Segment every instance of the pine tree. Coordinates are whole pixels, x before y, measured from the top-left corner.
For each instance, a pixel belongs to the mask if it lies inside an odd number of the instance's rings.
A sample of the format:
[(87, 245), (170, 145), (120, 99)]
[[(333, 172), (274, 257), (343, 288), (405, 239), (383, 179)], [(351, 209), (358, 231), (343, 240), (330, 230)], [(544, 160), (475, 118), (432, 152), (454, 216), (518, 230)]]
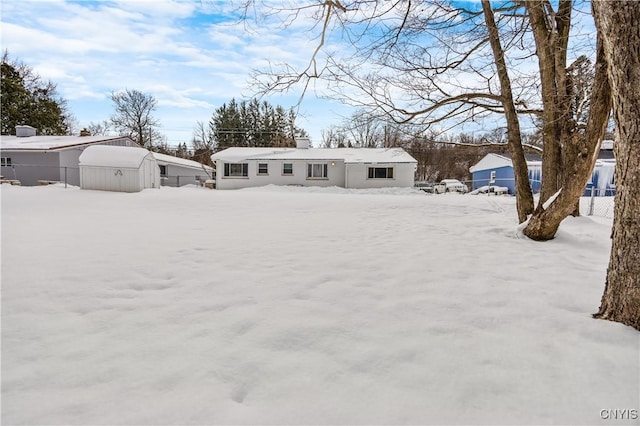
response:
[(209, 123), (209, 127), (215, 141), (217, 150), (233, 147), (276, 147), (295, 146), (295, 136), (307, 136), (306, 132), (295, 125), (296, 113), (292, 110), (286, 110), (281, 106), (274, 106), (266, 101), (259, 102), (255, 99), (238, 103), (234, 98), (215, 110)]
[(70, 123), (73, 119), (67, 108), (66, 100), (58, 96), (56, 85), (50, 81), (43, 81), (29, 66), (9, 59), (9, 53), (5, 51), (2, 57), (1, 68), (1, 133), (5, 135), (14, 134), (16, 125), (29, 125), (36, 128), (39, 134), (48, 135), (66, 135), (70, 130)]

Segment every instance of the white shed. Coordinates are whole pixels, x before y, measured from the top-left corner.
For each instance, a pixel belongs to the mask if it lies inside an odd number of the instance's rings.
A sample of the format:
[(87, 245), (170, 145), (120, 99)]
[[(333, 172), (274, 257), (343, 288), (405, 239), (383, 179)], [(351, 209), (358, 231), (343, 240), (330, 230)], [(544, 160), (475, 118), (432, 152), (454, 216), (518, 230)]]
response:
[(80, 176), (80, 185), (82, 189), (89, 189), (122, 192), (138, 192), (146, 188), (160, 188), (160, 171), (155, 158), (152, 153), (144, 148), (96, 145), (86, 148), (79, 158)]

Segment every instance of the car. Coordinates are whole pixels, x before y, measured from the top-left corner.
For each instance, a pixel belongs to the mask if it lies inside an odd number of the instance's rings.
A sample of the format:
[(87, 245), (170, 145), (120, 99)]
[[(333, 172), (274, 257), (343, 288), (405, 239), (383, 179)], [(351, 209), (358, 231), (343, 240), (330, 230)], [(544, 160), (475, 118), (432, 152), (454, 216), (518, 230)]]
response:
[(489, 186), (482, 186), (469, 193), (472, 194), (485, 194), (504, 195), (508, 195), (509, 193), (509, 188), (505, 187), (492, 185), (487, 185)]
[(433, 192), (437, 194), (441, 194), (447, 192), (466, 193), (468, 190), (467, 186), (458, 180), (456, 179), (444, 179), (439, 183), (434, 185)]
[(425, 192), (428, 193), (433, 193), (433, 185), (432, 183), (422, 182), (416, 182), (414, 186), (415, 188)]

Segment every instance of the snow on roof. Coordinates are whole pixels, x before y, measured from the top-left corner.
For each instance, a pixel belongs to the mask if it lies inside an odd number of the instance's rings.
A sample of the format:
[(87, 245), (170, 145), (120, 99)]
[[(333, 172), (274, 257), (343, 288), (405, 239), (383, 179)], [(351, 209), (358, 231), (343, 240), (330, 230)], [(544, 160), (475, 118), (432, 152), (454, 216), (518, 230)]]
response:
[(85, 149), (79, 158), (79, 162), (80, 166), (109, 167), (132, 168), (138, 168), (143, 162), (145, 157), (151, 153), (147, 150), (139, 147), (129, 147), (102, 145), (94, 145)]
[(212, 171), (214, 169), (211, 167), (195, 161), (181, 158), (169, 155), (157, 153), (154, 152), (153, 154), (159, 165), (163, 165), (172, 164), (178, 165), (190, 168), (200, 170), (204, 169), (208, 171)]
[(229, 148), (215, 154), (210, 157), (214, 160), (221, 160), (226, 162), (252, 160), (334, 160), (343, 161), (348, 164), (351, 163), (416, 163), (417, 161), (402, 148), (310, 148), (306, 149), (288, 148)]
[(489, 153), (473, 166), (468, 169), (472, 173), (485, 170), (491, 169), (495, 169), (505, 167), (512, 166), (512, 162), (510, 158), (499, 154)]
[(114, 140), (129, 139), (127, 136), (40, 136), (20, 137), (9, 135), (2, 135), (0, 138), (0, 149), (5, 150), (19, 150), (23, 151), (34, 150), (36, 151), (64, 149), (78, 146), (89, 145), (101, 142)]

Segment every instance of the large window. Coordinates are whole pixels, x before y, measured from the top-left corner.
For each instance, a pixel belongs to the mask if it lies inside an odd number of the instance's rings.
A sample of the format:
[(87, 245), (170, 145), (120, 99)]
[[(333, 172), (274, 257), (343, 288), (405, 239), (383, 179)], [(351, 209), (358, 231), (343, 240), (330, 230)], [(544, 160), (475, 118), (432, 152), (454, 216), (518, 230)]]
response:
[(258, 174), (261, 175), (268, 175), (268, 164), (266, 163), (259, 163), (258, 166)]
[(224, 163), (224, 177), (248, 177), (248, 163)]
[(328, 174), (328, 165), (321, 163), (314, 164), (308, 164), (308, 169), (307, 178), (311, 178), (320, 179), (327, 178)]
[(283, 175), (293, 175), (293, 164), (291, 163), (284, 163), (283, 166)]
[(1, 161), (0, 165), (4, 167), (5, 166), (7, 166), (8, 167), (12, 165), (12, 161), (10, 157), (1, 157), (0, 161)]
[(368, 167), (368, 179), (394, 179), (394, 171), (393, 167)]
[(160, 172), (160, 176), (162, 177), (166, 177), (167, 175), (167, 166), (165, 165), (159, 165)]

